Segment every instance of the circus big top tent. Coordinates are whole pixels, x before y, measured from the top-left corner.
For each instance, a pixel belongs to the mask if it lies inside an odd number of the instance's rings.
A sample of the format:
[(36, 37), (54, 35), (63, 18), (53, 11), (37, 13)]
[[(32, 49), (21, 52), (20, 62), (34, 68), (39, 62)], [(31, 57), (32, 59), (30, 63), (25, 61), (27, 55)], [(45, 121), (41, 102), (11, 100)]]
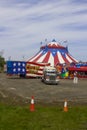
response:
[(28, 60), (28, 62), (41, 63), (50, 63), (52, 67), (53, 66), (54, 66), (58, 64), (66, 64), (77, 63), (78, 61), (70, 55), (70, 54), (67, 47), (65, 47), (58, 43), (54, 40), (53, 41), (49, 43), (44, 46), (41, 46), (40, 50), (35, 56)]

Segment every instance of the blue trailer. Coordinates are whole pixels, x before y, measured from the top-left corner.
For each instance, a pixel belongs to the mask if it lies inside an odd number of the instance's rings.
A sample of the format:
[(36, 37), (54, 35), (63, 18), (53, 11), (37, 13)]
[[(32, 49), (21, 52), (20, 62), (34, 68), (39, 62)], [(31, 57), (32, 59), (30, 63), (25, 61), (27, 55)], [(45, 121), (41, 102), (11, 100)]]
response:
[(10, 75), (19, 75), (21, 77), (25, 77), (26, 75), (26, 62), (22, 61), (7, 61), (7, 74)]
[(36, 63), (32, 62), (18, 61), (7, 61), (6, 65), (7, 67), (7, 75), (9, 75), (13, 76), (14, 75), (22, 77), (42, 77), (43, 73), (43, 70), (45, 66), (50, 66), (50, 64), (48, 63)]

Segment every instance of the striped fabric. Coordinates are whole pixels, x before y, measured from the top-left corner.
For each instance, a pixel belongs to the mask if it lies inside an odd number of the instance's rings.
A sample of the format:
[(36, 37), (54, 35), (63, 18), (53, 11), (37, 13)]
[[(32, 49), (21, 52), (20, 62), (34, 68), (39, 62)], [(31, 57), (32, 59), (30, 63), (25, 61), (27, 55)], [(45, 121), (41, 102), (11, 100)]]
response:
[(67, 63), (65, 64), (77, 63), (78, 61), (73, 57), (72, 57), (68, 51), (67, 47), (61, 46), (59, 43), (55, 42), (50, 42), (52, 43), (48, 43), (46, 46), (42, 46), (40, 49), (40, 50), (35, 56), (28, 60), (28, 62), (39, 63), (50, 63), (51, 66), (56, 66), (58, 64), (63, 64)]
[(50, 64), (46, 63), (37, 63), (31, 62), (27, 62), (26, 65), (26, 76), (29, 77), (41, 77), (43, 74), (43, 70), (45, 66), (50, 66)]

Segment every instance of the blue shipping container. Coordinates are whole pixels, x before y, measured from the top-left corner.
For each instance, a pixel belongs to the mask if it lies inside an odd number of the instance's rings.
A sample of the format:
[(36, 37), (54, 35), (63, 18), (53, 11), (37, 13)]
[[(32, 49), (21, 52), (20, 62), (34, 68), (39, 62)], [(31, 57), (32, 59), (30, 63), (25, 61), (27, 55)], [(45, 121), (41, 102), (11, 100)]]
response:
[(22, 61), (7, 61), (7, 74), (16, 74), (20, 75), (21, 74), (25, 75), (26, 73), (26, 62)]

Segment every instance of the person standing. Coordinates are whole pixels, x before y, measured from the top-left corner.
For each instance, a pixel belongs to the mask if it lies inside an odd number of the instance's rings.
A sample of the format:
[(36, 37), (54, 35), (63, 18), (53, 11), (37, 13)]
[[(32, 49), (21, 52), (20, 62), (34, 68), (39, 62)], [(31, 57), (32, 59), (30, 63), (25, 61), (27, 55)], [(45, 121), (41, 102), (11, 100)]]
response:
[(76, 70), (74, 73), (73, 83), (76, 84), (78, 83), (78, 75)]

